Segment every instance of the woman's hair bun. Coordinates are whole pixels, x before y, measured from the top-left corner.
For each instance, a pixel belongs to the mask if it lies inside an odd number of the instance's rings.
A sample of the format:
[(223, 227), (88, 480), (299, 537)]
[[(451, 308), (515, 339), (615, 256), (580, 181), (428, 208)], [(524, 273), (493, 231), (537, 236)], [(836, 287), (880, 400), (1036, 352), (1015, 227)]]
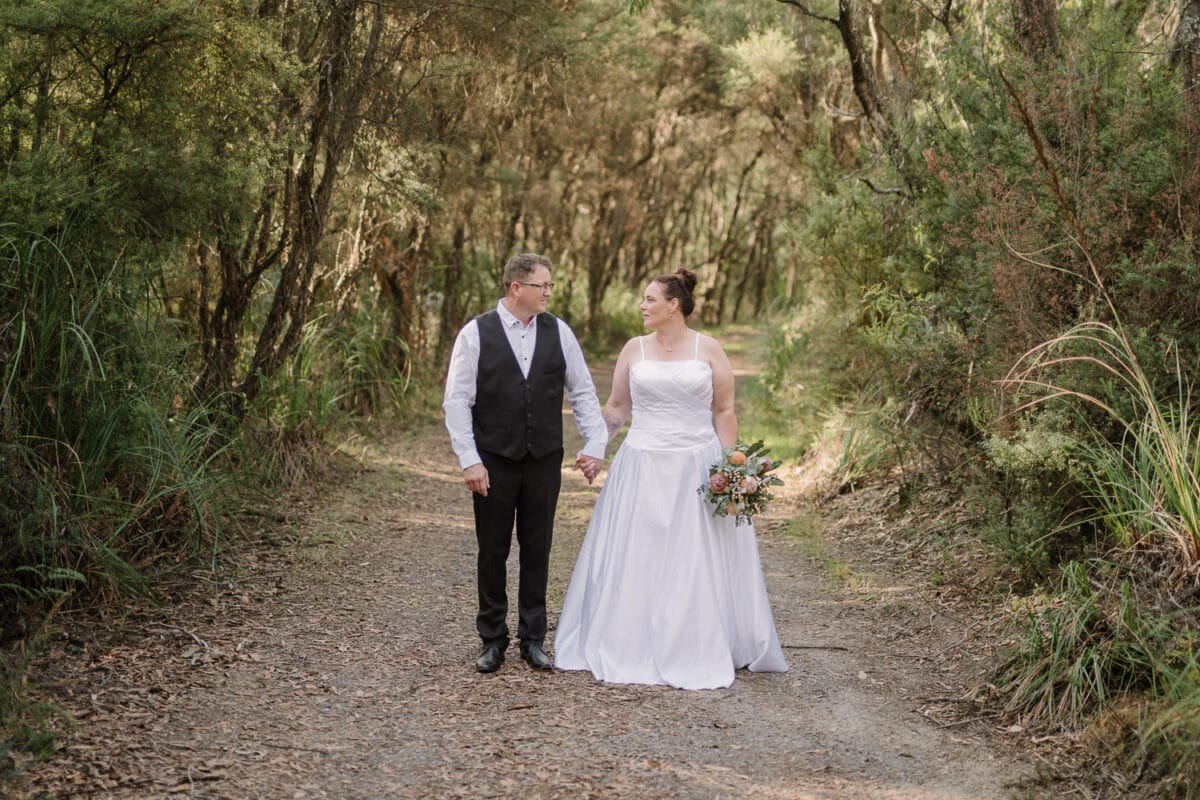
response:
[(654, 282), (662, 286), (666, 299), (678, 300), (680, 310), (686, 318), (693, 312), (695, 305), (694, 291), (697, 284), (697, 277), (693, 272), (685, 268), (680, 268), (673, 273), (655, 278)]
[(692, 271), (685, 268), (680, 268), (675, 273), (678, 277), (683, 287), (689, 293), (693, 293), (697, 284), (697, 276)]

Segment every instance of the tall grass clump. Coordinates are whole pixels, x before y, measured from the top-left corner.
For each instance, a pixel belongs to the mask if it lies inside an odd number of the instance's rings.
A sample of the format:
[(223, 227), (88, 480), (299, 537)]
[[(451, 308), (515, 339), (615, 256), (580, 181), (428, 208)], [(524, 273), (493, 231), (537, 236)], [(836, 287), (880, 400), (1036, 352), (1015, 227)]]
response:
[(1158, 780), (1163, 786), (1163, 796), (1186, 798), (1200, 797), (1200, 765), (1195, 756), (1200, 745), (1200, 651), (1194, 626), (1191, 630), (1177, 635), (1171, 657), (1162, 666), (1164, 688), (1156, 702), (1143, 714), (1139, 730), (1138, 771)]
[[(1121, 325), (1087, 320), (1028, 352), (1004, 381), (1012, 389), (1037, 393), (1021, 409), (1066, 397), (1100, 410), (1119, 433), (1114, 440), (1094, 425), (1084, 427), (1085, 446), (1077, 453), (1082, 467), (1079, 475), (1095, 510), (1096, 520), (1118, 545), (1143, 550), (1168, 550), (1172, 558), (1167, 566), (1172, 580), (1196, 582), (1200, 565), (1200, 426), (1192, 411), (1192, 395), (1178, 362), (1174, 374), (1175, 395), (1164, 398), (1146, 373), (1130, 341)], [(1096, 370), (1116, 387), (1107, 394), (1125, 397), (1128, 409), (1118, 408), (1113, 401), (1056, 379), (1054, 372), (1079, 365)]]
[[(1121, 322), (1088, 321), (1079, 324), (1027, 352), (1003, 383), (1028, 397), (1018, 410), (1060, 401), (1074, 406), (1080, 420), (1077, 445), (1072, 451), (1074, 479), (1081, 485), (1087, 524), (1096, 527), (1108, 558), (1071, 561), (1061, 566), (1059, 591), (1032, 612), (1027, 632), (998, 671), (997, 687), (1007, 696), (1008, 709), (1032, 721), (1079, 727), (1119, 701), (1140, 707), (1141, 731), (1125, 731), (1138, 740), (1138, 774), (1162, 779), (1164, 796), (1196, 797), (1199, 774), (1189, 764), (1200, 743), (1200, 680), (1195, 637), (1200, 611), (1195, 599), (1200, 588), (1200, 422), (1194, 414), (1192, 389), (1172, 345), (1167, 346), (1164, 361), (1175, 365), (1154, 382)], [(1104, 393), (1086, 390), (1084, 386), (1103, 386)]]
[(224, 445), (213, 412), (185, 400), (187, 385), (173, 362), (178, 348), (172, 333), (148, 323), (141, 307), (148, 299), (131, 266), (117, 263), (102, 269), (88, 263), (72, 263), (54, 242), (41, 237), (9, 234), (0, 239), (0, 379), (0, 465), (6, 478), (0, 485), (0, 643), (27, 638), (37, 630), (39, 617), (66, 596), (148, 594), (152, 574), (219, 545), (219, 520), (227, 479), (217, 467)]
[(322, 314), (307, 321), (300, 344), (286, 367), (267, 384), (244, 423), (240, 440), (241, 461), (254, 470), (258, 485), (295, 485), (324, 470), (334, 449), (333, 440), (356, 423), (367, 426), (379, 420), (403, 417), (417, 399), (411, 390), (421, 367), (412, 360), (407, 342), (397, 337), (381, 304), (377, 300), (354, 308), (336, 318)]
[(1137, 584), (1125, 567), (1099, 559), (1070, 562), (1062, 567), (1057, 592), (1030, 606), (1026, 631), (999, 667), (996, 687), (1007, 700), (1007, 710), (1020, 716), (1027, 725), (1047, 724), (1076, 726), (1111, 702), (1137, 691), (1156, 689), (1159, 680), (1158, 667), (1172, 640), (1172, 624), (1165, 618), (1146, 609), (1147, 598), (1137, 596)]
[(296, 484), (322, 471), (328, 454), (327, 440), (339, 417), (339, 409), (348, 396), (348, 387), (342, 378), (353, 365), (334, 357), (338, 352), (330, 335), (321, 326), (321, 318), (306, 322), (302, 340), (286, 369), (280, 371), (259, 395), (244, 425), (239, 440), (240, 460), (254, 473), (256, 483), (263, 486)]
[(343, 390), (340, 394), (340, 407), (366, 419), (398, 414), (403, 410), (412, 384), (414, 365), (408, 343), (395, 336), (387, 325), (387, 317), (378, 300), (371, 304), (356, 306), (345, 322), (331, 333), (333, 344), (331, 352), (340, 354), (337, 360), (341, 362)]

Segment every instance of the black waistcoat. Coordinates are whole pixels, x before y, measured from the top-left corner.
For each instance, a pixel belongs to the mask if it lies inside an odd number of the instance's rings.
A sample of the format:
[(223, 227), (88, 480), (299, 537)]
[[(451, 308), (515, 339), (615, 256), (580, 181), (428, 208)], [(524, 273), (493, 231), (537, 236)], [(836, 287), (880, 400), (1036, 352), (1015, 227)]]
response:
[(557, 319), (546, 312), (536, 316), (537, 336), (528, 377), (523, 376), (517, 358), (508, 342), (499, 313), (494, 309), (476, 318), (480, 344), (475, 403), (472, 409), (473, 428), (476, 446), (480, 450), (517, 460), (529, 454), (538, 459), (562, 447), (562, 412), (566, 365), (560, 342)]

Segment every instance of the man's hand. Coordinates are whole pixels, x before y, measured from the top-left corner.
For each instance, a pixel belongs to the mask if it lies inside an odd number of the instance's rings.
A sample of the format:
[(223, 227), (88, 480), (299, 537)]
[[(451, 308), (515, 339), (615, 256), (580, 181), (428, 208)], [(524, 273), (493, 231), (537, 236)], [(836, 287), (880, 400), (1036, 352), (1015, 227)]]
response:
[(604, 463), (603, 460), (584, 454), (581, 452), (577, 454), (575, 467), (581, 470), (590, 485), (603, 467)]
[(489, 475), (485, 466), (481, 463), (470, 466), (463, 470), (463, 476), (466, 486), (474, 492), (478, 493), (485, 497), (487, 496), (490, 485)]

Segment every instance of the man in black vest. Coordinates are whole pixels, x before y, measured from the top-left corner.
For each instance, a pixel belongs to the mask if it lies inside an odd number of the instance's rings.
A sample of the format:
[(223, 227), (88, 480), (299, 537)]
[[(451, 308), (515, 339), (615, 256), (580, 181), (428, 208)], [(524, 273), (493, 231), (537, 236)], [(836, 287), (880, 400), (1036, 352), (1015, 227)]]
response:
[(452, 445), (463, 469), (464, 482), (472, 491), (478, 547), (477, 573), (479, 604), (476, 626), (484, 645), (475, 667), (481, 672), (493, 672), (502, 665), (509, 640), (507, 620), (506, 568), (515, 520), (519, 550), (518, 630), (521, 657), (533, 668), (550, 669), (552, 661), (542, 648), (547, 627), (546, 594), (548, 563), (563, 460), (562, 411), (564, 388), (586, 443), (574, 462), (590, 483), (602, 467), (607, 435), (595, 389), (576, 337), (564, 322), (545, 312), (552, 288), (550, 259), (537, 254), (518, 254), (504, 266), (505, 295), (494, 309), (468, 322), (458, 334), (451, 357), (443, 405)]

